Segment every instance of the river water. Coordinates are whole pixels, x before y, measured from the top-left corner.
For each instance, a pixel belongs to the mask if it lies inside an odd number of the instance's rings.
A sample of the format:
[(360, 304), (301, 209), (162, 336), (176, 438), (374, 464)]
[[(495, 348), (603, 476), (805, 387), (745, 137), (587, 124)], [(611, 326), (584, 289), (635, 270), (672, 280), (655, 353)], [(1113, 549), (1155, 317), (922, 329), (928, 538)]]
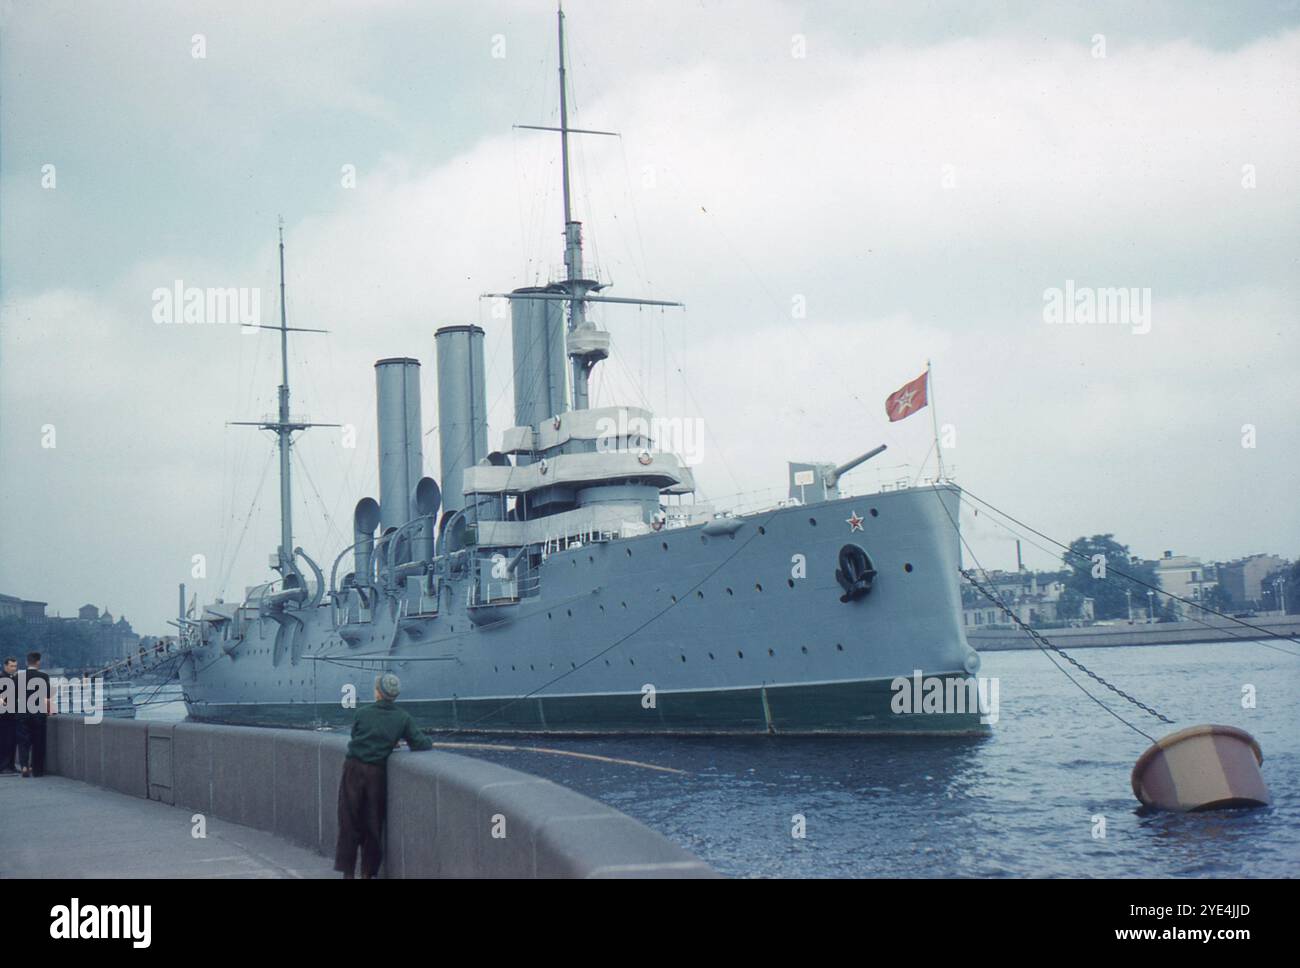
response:
[[(1300, 658), (1257, 643), (1073, 649), (1072, 656), (1177, 722), (1169, 727), (1083, 679), (1122, 716), (1155, 737), (1197, 723), (1227, 723), (1248, 729), (1265, 751), (1263, 771), (1275, 803), (1266, 809), (1181, 815), (1142, 812), (1130, 788), (1130, 771), (1148, 742), (1096, 706), (1036, 651), (983, 653), (981, 675), (998, 677), (1000, 706), (992, 734), (984, 738), (687, 738), (669, 737), (501, 739), (499, 745), (528, 745), (674, 767), (680, 774), (552, 754), (501, 750), (471, 752), (547, 778), (602, 800), (680, 843), (727, 875), (771, 877), (1247, 877), (1300, 875)], [(1242, 708), (1244, 688), (1253, 687), (1255, 708)], [(176, 710), (157, 706), (150, 715), (170, 718)], [(804, 837), (796, 837), (797, 817), (802, 817)], [(1280, 647), (1300, 654), (1300, 646), (1283, 642)]]

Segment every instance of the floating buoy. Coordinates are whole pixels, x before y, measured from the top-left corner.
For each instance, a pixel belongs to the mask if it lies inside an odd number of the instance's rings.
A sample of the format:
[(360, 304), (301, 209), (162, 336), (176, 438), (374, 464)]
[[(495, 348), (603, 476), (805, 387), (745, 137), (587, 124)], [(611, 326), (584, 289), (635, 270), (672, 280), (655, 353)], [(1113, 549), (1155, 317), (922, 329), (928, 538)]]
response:
[(1271, 801), (1260, 768), (1263, 759), (1260, 745), (1249, 733), (1237, 727), (1222, 725), (1197, 725), (1173, 733), (1159, 740), (1140, 756), (1132, 772), (1131, 783), (1136, 797), (1147, 807), (1183, 812), (1218, 809), (1266, 807)]

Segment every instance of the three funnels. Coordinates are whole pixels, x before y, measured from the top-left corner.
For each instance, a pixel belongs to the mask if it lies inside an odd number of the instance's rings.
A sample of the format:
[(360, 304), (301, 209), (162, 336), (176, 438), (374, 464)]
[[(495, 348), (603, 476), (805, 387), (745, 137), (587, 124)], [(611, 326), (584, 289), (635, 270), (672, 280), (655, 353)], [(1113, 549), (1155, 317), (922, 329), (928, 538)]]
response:
[(440, 456), (444, 506), (447, 511), (457, 511), (465, 508), (464, 471), (488, 456), (484, 353), (484, 329), (475, 325), (444, 326), (435, 332), (438, 388)]

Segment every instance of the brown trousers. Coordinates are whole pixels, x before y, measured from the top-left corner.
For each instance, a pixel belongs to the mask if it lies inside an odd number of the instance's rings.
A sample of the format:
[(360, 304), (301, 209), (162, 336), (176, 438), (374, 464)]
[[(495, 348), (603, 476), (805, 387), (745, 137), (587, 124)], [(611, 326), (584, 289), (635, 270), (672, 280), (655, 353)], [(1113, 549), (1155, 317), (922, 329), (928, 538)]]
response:
[(339, 789), (338, 810), (338, 834), (336, 848), (335, 869), (344, 873), (345, 878), (354, 876), (357, 850), (361, 849), (361, 869), (363, 877), (373, 877), (377, 874), (383, 858), (383, 833), (386, 805), (386, 769), (384, 765), (367, 764), (352, 758), (346, 758)]

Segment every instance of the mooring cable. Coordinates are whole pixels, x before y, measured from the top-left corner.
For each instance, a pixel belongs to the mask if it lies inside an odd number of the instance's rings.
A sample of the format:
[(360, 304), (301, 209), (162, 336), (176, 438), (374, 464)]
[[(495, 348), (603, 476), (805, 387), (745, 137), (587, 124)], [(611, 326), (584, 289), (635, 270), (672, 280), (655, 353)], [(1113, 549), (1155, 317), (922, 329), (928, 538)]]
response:
[[(1184, 598), (1120, 570), (1107, 567), (1109, 571), (1149, 590), (1224, 619), (1251, 630), (1266, 638), (1276, 638), (1300, 644), (1300, 638), (1268, 630), (1189, 599)], [(1088, 556), (1030, 526), (962, 487), (962, 494), (1028, 531), (1073, 555), (1086, 561), (1092, 561)], [(1247, 640), (1295, 657), (1300, 657), (1299, 654), (1253, 639)]]
[[(1057, 653), (1104, 686), (1162, 721), (1170, 724), (1174, 722), (1147, 705), (1114, 686), (1087, 668), (1023, 623), (1003, 601), (988, 594), (979, 585), (972, 581), (978, 588), (1029, 634), (1039, 649), (1066, 678), (1090, 699), (1110, 715), (1138, 734), (1155, 743), (1155, 739), (1139, 727), (1118, 714), (1090, 692), (1057, 663), (1051, 653)], [(932, 489), (949, 520), (961, 544), (970, 555), (973, 562), (983, 574), (988, 574), (961, 532), (960, 527), (940, 495), (936, 484)], [(970, 575), (965, 571), (960, 572), (970, 581)]]

